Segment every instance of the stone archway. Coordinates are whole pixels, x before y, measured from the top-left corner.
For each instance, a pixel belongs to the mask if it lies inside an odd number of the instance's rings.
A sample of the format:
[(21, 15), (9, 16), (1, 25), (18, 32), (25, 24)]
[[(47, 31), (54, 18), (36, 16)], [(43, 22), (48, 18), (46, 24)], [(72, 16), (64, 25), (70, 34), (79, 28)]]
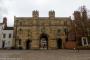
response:
[(42, 33), (40, 36), (40, 49), (48, 49), (48, 35), (46, 33)]
[(26, 47), (27, 51), (29, 49), (31, 49), (31, 40), (27, 39), (26, 42)]
[(2, 41), (2, 48), (5, 48), (5, 41)]
[(60, 49), (62, 48), (62, 39), (61, 38), (57, 38), (57, 48)]

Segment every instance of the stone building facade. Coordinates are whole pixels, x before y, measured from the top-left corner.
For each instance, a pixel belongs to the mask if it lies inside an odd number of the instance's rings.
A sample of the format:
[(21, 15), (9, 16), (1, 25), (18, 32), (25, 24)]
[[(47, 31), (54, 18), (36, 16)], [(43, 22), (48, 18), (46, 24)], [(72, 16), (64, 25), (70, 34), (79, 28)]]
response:
[(72, 22), (71, 17), (55, 17), (55, 11), (49, 11), (48, 15), (50, 16), (48, 17), (39, 17), (39, 11), (35, 10), (32, 12), (32, 17), (16, 17), (15, 15), (14, 20), (14, 38), (15, 42), (14, 46), (17, 48), (21, 48), (22, 47), (24, 49), (56, 49), (65, 48), (65, 44), (68, 39), (67, 40), (68, 35), (67, 37), (68, 34), (67, 33), (71, 30), (71, 26)]
[(15, 42), (14, 46), (17, 48), (23, 47), (21, 48), (26, 49), (53, 49), (68, 48), (77, 48), (79, 46), (90, 46), (90, 20), (87, 15), (87, 10), (86, 12), (84, 5), (81, 10), (82, 11), (74, 11), (73, 16), (74, 16), (74, 20), (71, 19), (71, 17), (55, 17), (55, 11), (49, 11), (48, 16), (49, 17), (39, 17), (39, 11), (35, 10), (32, 13), (32, 17), (16, 17), (15, 15), (14, 20), (14, 38)]

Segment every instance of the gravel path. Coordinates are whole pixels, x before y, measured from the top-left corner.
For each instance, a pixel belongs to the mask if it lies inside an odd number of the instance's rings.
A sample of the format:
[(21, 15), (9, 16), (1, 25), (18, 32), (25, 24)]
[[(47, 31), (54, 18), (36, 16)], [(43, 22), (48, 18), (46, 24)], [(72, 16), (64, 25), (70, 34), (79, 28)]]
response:
[(0, 50), (0, 60), (90, 60), (90, 50), (81, 50), (78, 52), (76, 52), (72, 50)]

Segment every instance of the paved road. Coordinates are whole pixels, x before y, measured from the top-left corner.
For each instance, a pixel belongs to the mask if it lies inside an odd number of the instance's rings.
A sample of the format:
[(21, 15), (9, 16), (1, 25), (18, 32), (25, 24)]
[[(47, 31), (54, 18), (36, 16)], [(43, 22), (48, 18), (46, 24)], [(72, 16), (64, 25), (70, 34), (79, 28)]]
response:
[(76, 52), (72, 50), (0, 50), (0, 60), (90, 60), (90, 50), (81, 50), (78, 52)]

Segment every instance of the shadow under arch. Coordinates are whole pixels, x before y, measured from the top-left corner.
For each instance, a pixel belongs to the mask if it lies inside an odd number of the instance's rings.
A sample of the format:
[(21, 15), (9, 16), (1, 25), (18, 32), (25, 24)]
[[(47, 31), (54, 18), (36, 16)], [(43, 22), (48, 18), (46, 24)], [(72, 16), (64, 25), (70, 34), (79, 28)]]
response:
[(2, 41), (2, 48), (5, 48), (5, 41)]
[(40, 36), (40, 41), (39, 48), (42, 49), (48, 49), (48, 34), (44, 33), (41, 33)]
[(27, 39), (26, 42), (26, 47), (27, 51), (29, 49), (31, 49), (31, 39)]
[(57, 48), (60, 49), (62, 48), (62, 39), (61, 38), (57, 38)]

